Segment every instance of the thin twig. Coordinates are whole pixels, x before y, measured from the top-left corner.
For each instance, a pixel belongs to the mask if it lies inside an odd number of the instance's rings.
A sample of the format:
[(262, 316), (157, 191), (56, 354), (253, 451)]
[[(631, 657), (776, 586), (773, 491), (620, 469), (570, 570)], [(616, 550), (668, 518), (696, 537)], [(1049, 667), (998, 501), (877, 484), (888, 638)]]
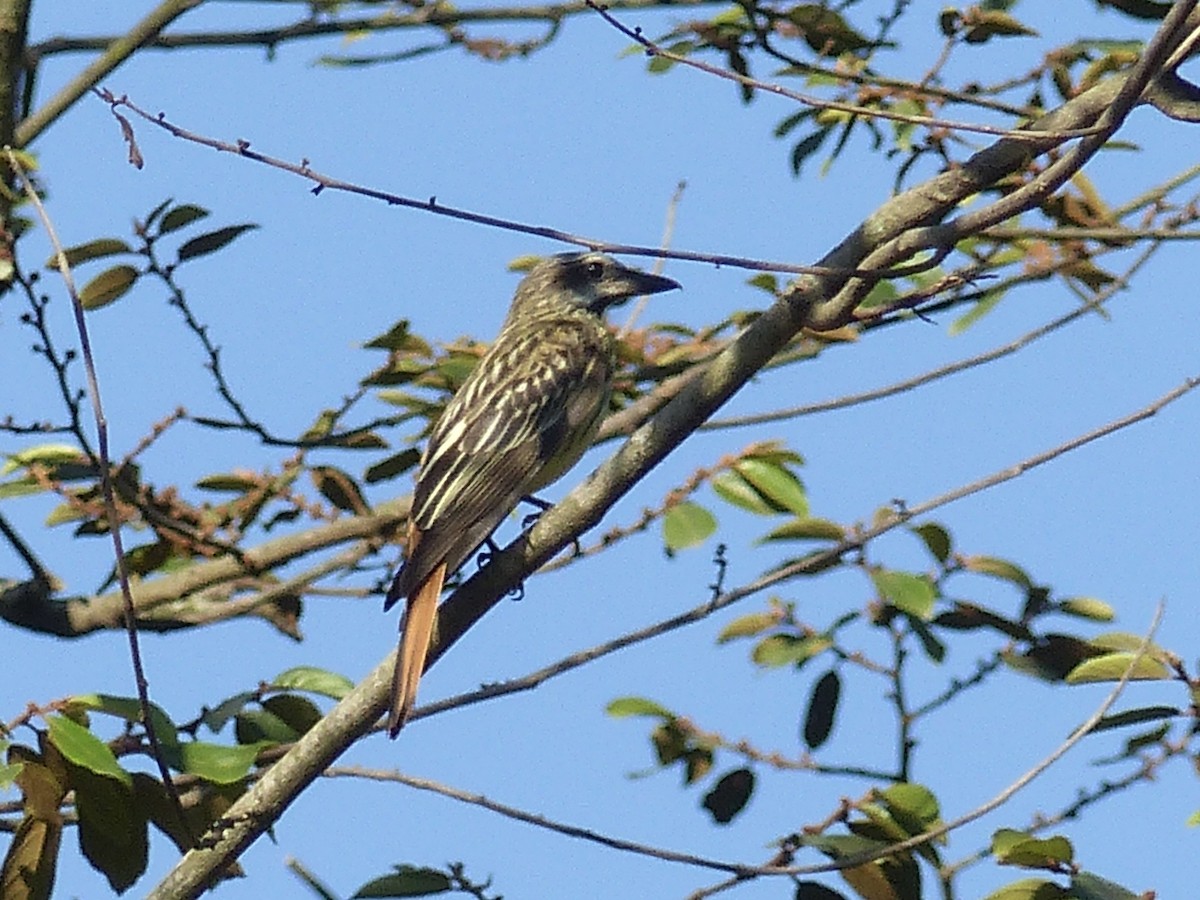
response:
[(1048, 136), (1063, 140), (1085, 137), (1096, 133), (1096, 127), (1049, 132), (1032, 132), (1021, 129), (1011, 129), (890, 111), (879, 107), (866, 107), (853, 104), (825, 100), (788, 89), (780, 85), (761, 81), (755, 78), (664, 49), (644, 36), (640, 27), (631, 28), (623, 24), (604, 6), (592, 0), (586, 0), (588, 6), (595, 10), (602, 18), (624, 35), (642, 46), (649, 57), (660, 57), (736, 83), (740, 85), (784, 97), (813, 108), (835, 111), (869, 119), (880, 119), (953, 131), (977, 133), (1000, 137), (1039, 142)]
[(102, 404), (99, 383), (83, 308), (65, 252), (50, 218), (18, 158), (11, 148), (6, 147), (4, 151), (10, 166), (20, 181), (27, 196), (37, 212), (53, 248), (57, 266), (71, 300), (97, 433), (99, 476), (109, 531), (113, 545), (116, 570), (124, 603), (124, 611), (131, 663), (134, 673), (142, 720), (162, 782), (170, 798), (183, 833), (190, 844), (195, 845), (195, 838), (184, 814), (181, 800), (170, 773), (153, 721), (149, 689), (139, 645), (135, 613), (121, 536), (121, 522), (117, 512), (111, 473), (107, 421)]
[(304, 160), (297, 164), (251, 150), (250, 142), (243, 140), (232, 143), (208, 137), (173, 124), (163, 114), (153, 116), (125, 97), (102, 89), (95, 92), (114, 111), (124, 107), (144, 120), (161, 128), (177, 138), (232, 154), (300, 176), (314, 183), (313, 194), (318, 195), (325, 190), (335, 190), (379, 200), (391, 205), (414, 209), (479, 225), (525, 234), (608, 253), (706, 263), (733, 268), (804, 275), (826, 276), (830, 275), (877, 279), (916, 275), (934, 267), (937, 259), (884, 269), (834, 268), (755, 259), (739, 256), (697, 252), (609, 242), (544, 226), (537, 226), (440, 204), (435, 196), (421, 200), (366, 187), (325, 175), (315, 170)]

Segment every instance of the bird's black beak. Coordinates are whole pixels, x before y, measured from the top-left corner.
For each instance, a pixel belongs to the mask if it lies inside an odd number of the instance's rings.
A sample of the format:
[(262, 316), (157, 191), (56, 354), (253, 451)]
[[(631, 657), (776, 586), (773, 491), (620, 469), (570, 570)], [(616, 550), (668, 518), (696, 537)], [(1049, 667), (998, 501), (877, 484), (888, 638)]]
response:
[(681, 288), (680, 284), (672, 279), (667, 277), (631, 269), (629, 271), (631, 284), (637, 289), (632, 294), (636, 296), (653, 294)]

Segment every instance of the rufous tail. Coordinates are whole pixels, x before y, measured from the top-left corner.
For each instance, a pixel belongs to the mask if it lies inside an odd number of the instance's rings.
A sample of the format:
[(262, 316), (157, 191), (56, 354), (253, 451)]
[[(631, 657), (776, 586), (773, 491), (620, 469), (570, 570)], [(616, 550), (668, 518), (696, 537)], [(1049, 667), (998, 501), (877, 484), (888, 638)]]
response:
[(389, 737), (395, 738), (404, 725), (414, 705), (418, 687), (434, 635), (438, 603), (446, 575), (446, 563), (442, 562), (430, 574), (408, 597), (393, 680), (388, 728)]

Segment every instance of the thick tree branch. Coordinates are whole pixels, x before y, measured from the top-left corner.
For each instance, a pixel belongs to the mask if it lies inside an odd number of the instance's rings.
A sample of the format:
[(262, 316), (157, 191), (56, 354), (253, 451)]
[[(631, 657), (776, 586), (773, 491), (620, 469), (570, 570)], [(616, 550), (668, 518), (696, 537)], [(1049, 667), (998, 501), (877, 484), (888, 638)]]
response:
[[(615, 454), (522, 537), (494, 557), (490, 565), (464, 583), (442, 607), (434, 661), (524, 577), (601, 519), (605, 511), (769, 362), (802, 327), (835, 328), (852, 318), (860, 292), (846, 289), (849, 275), (832, 273), (804, 277), (688, 383), (653, 419), (636, 431)], [(293, 799), (378, 719), (386, 704), (392, 659), (391, 655), (306, 735), (211, 831), (201, 848), (188, 853), (150, 895), (158, 900), (197, 897), (222, 868), (276, 821)], [(1047, 151), (1061, 142), (1050, 138), (1045, 145), (1003, 138), (958, 168), (889, 201), (823, 258), (822, 265), (838, 270), (857, 269), (864, 260), (905, 258), (927, 243), (902, 248), (896, 238), (938, 223), (963, 201), (1004, 177), (1024, 170), (1031, 153)], [(1032, 125), (1033, 129), (1060, 131), (1092, 127), (1132, 85), (1149, 79), (1155, 54), (1149, 52), (1145, 61), (1073, 99)], [(1182, 14), (1191, 12), (1195, 2), (1182, 2), (1174, 9), (1150, 47), (1170, 49), (1181, 40)]]

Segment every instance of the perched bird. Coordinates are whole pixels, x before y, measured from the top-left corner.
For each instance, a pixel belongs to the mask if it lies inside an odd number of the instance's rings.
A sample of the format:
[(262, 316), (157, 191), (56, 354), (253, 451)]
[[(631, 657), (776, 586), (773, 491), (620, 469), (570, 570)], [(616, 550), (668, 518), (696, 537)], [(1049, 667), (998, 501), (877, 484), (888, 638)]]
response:
[(385, 611), (401, 598), (408, 598), (392, 687), (389, 733), (394, 739), (410, 714), (433, 637), (437, 604), (446, 578), (459, 568), (521, 500), (557, 480), (578, 461), (592, 441), (608, 405), (616, 362), (613, 340), (602, 319), (605, 310), (637, 296), (680, 288), (674, 280), (629, 268), (603, 254), (590, 252), (555, 255), (537, 263), (520, 283), (499, 336), (451, 400), (434, 427), (417, 475), (408, 531), (406, 562), (387, 592)]

